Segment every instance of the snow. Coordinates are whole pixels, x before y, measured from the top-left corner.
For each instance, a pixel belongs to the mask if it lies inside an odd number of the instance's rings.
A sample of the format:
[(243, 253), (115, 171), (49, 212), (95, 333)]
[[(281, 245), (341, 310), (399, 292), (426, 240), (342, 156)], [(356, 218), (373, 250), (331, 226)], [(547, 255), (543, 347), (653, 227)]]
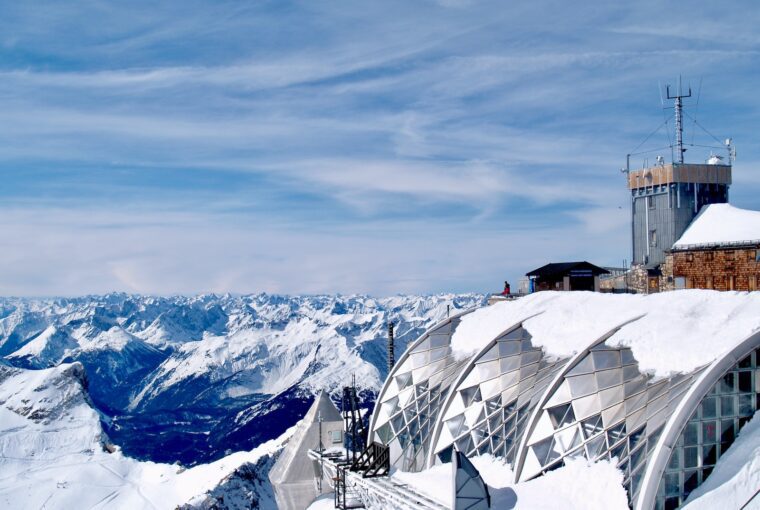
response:
[(753, 496), (760, 487), (760, 412), (757, 412), (750, 422), (745, 424), (733, 445), (718, 461), (713, 471), (706, 481), (692, 493), (684, 506), (684, 510), (711, 510), (717, 508), (746, 508), (747, 510), (760, 508), (760, 494), (755, 498), (749, 506), (744, 506)]
[(677, 373), (688, 373), (711, 362), (753, 333), (760, 330), (760, 293), (724, 292), (705, 290), (682, 290), (648, 295), (606, 294), (587, 292), (540, 292), (512, 301), (500, 302), (465, 315), (452, 337), (452, 349), (458, 358), (463, 359), (471, 356), (510, 327), (529, 317), (523, 324), (531, 335), (533, 344), (542, 347), (550, 355), (562, 357), (570, 356), (588, 347), (590, 343), (616, 327), (624, 325), (606, 341), (608, 345), (630, 347), (641, 371), (658, 376), (667, 376)]
[(293, 432), (294, 427), (278, 438), (267, 442), (248, 452), (237, 452), (215, 462), (184, 470), (180, 466), (138, 461), (124, 456), (117, 450), (112, 454), (104, 450), (103, 443), (107, 440), (102, 432), (97, 414), (90, 405), (82, 384), (84, 371), (80, 364), (71, 364), (49, 369), (33, 371), (0, 367), (0, 455), (0, 506), (4, 508), (141, 508), (172, 509), (216, 487), (221, 480), (245, 463), (254, 463), (264, 456), (277, 452)]
[(674, 244), (672, 248), (683, 248), (695, 245), (711, 245), (727, 243), (734, 243), (760, 240), (760, 211), (747, 210), (738, 208), (727, 204), (711, 204), (703, 208), (684, 233)]
[[(582, 458), (567, 458), (567, 465), (536, 479), (516, 484), (512, 483), (513, 475), (509, 465), (490, 455), (483, 455), (470, 458), (489, 488), (493, 508), (551, 510), (558, 508), (569, 510), (623, 510), (628, 508), (626, 492), (622, 485), (624, 475), (609, 461), (590, 462)], [(452, 507), (452, 467), (449, 462), (418, 473), (396, 471), (393, 475), (395, 479), (409, 485), (419, 492), (447, 506)]]
[(316, 499), (306, 510), (335, 510), (334, 499), (334, 493), (330, 493), (324, 494)]

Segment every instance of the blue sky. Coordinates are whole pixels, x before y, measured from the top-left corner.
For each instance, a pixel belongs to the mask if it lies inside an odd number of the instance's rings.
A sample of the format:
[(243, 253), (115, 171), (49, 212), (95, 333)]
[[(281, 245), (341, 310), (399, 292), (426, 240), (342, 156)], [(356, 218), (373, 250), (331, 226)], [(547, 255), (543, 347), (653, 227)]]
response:
[[(760, 11), (754, 2), (717, 3), (635, 2), (592, 5), (557, 2), (384, 1), (380, 2), (106, 2), (0, 2), (0, 295), (72, 295), (118, 291), (165, 294), (205, 292), (354, 293), (497, 291), (505, 278), (515, 281), (526, 271), (550, 261), (585, 259), (603, 265), (619, 265), (630, 256), (627, 195), (620, 169), (628, 153), (664, 120), (658, 88), (682, 75), (701, 96), (689, 111), (718, 138), (733, 137), (738, 151), (730, 200), (740, 207), (760, 209), (760, 96), (756, 91), (760, 74)], [(709, 145), (715, 141), (687, 121), (685, 140)], [(708, 150), (692, 149), (686, 159), (702, 162)], [(668, 144), (663, 131), (651, 139), (650, 148)]]

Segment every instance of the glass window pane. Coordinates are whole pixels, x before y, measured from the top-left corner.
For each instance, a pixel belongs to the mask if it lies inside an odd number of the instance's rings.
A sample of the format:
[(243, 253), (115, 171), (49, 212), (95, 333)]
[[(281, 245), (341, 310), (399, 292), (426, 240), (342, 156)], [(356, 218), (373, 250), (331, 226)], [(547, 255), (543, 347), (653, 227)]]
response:
[(681, 448), (674, 448), (671, 454), (667, 468), (669, 469), (680, 469), (680, 461), (679, 463)]
[(698, 424), (691, 422), (686, 425), (683, 435), (684, 435), (684, 445), (694, 445), (698, 444)]
[(732, 416), (736, 415), (735, 402), (735, 396), (725, 396), (721, 398), (721, 415), (725, 417), (726, 416)]
[(702, 405), (702, 418), (713, 418), (717, 416), (716, 409), (716, 397), (708, 397), (703, 400)]
[(717, 443), (717, 425), (715, 421), (707, 421), (702, 423), (702, 443), (704, 444)]
[(748, 371), (739, 372), (738, 376), (739, 384), (739, 392), (748, 393), (752, 392), (752, 372)]
[(692, 471), (684, 471), (684, 486), (683, 491), (684, 495), (690, 494), (698, 485), (698, 473), (697, 469)]
[(698, 464), (698, 447), (684, 447), (683, 451), (684, 461), (684, 468), (696, 468)]
[(680, 505), (680, 499), (677, 497), (672, 497), (670, 498), (666, 498), (665, 500), (664, 509), (667, 510), (676, 510)]
[(732, 372), (728, 372), (723, 378), (720, 385), (722, 393), (731, 393), (735, 391), (735, 374)]
[(753, 404), (754, 399), (754, 395), (750, 394), (744, 394), (738, 396), (739, 404), (739, 408), (738, 413), (740, 417), (752, 416), (754, 413)]
[(665, 476), (665, 494), (669, 496), (676, 495), (680, 494), (679, 473), (666, 473)]
[(603, 370), (620, 366), (620, 355), (618, 351), (597, 351), (592, 353), (593, 360), (596, 370)]
[(734, 439), (735, 435), (734, 430), (734, 419), (729, 419), (727, 420), (722, 420), (721, 431), (721, 442), (728, 442), (732, 443)]
[(702, 464), (703, 466), (708, 465), (714, 465), (716, 461), (717, 453), (717, 445), (711, 445), (703, 447), (703, 457)]

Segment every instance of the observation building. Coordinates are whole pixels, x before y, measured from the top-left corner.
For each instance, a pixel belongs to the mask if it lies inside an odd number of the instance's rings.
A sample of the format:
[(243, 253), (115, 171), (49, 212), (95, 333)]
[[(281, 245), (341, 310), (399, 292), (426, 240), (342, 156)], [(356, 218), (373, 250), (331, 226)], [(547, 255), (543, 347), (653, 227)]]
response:
[(470, 457), (489, 453), (510, 463), (515, 483), (530, 480), (562, 466), (570, 456), (592, 460), (611, 459), (622, 472), (630, 506), (635, 509), (677, 509), (707, 477), (760, 406), (760, 295), (693, 291), (675, 294), (635, 295), (607, 295), (591, 293), (540, 293), (453, 316), (436, 325), (409, 346), (390, 373), (378, 397), (369, 432), (369, 442), (388, 448), (390, 467), (405, 471), (420, 471), (450, 461), (455, 451)]

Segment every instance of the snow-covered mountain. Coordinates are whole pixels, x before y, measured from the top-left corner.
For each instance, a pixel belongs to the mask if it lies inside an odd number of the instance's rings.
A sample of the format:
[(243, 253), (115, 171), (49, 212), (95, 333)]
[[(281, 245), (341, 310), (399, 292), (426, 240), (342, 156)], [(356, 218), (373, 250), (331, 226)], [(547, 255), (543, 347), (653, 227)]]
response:
[(18, 369), (0, 363), (0, 480), (0, 508), (106, 508), (129, 509), (215, 508), (212, 503), (222, 499), (238, 505), (225, 508), (275, 508), (266, 472), (292, 431), (288, 430), (280, 438), (260, 445), (251, 451), (235, 453), (217, 461), (186, 469), (178, 465), (140, 461), (124, 456), (118, 447), (111, 443), (101, 427), (101, 419), (87, 393), (87, 378), (82, 364), (74, 363), (41, 370)]
[(114, 294), (70, 299), (0, 299), (0, 353), (10, 366), (37, 370), (78, 361), (86, 373), (88, 396), (100, 414), (106, 434), (130, 456), (162, 462), (178, 461), (189, 465), (221, 458), (226, 452), (248, 450), (283, 433), (303, 415), (313, 396), (320, 388), (336, 393), (355, 376), (365, 399), (371, 402), (386, 374), (386, 330), (389, 320), (396, 324), (397, 353), (401, 354), (408, 342), (449, 313), (483, 304), (483, 295), (400, 296), (387, 298), (360, 296), (314, 296), (294, 297), (266, 295), (234, 296), (154, 297)]

